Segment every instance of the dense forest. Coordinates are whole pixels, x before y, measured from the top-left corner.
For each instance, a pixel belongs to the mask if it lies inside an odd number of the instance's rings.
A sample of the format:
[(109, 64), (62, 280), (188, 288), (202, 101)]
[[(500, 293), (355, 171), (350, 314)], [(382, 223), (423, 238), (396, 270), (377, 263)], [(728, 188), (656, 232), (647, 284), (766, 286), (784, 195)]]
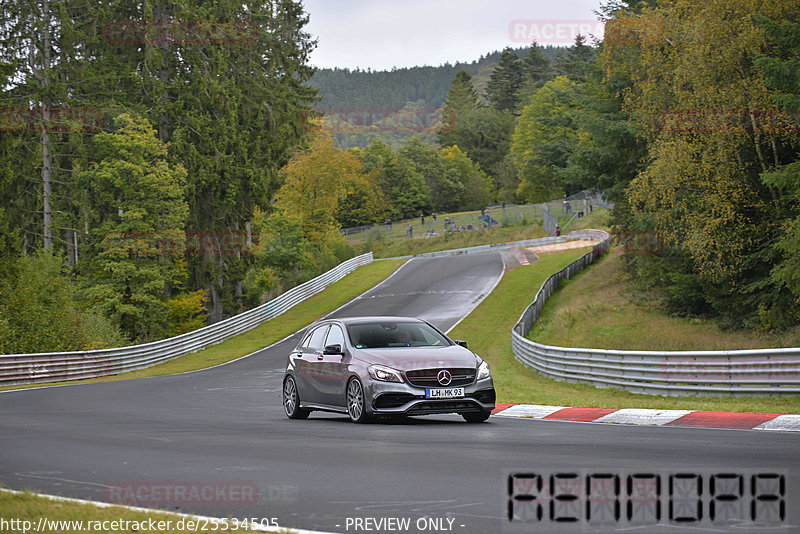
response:
[[(691, 0), (631, 1), (614, 0), (601, 9), (607, 27), (603, 43), (588, 43), (579, 35), (574, 44), (552, 55), (537, 45), (525, 50), (503, 49), (480, 90), (468, 69), (456, 68), (437, 122), (424, 131), (428, 142), (434, 132), (440, 155), (456, 148), (489, 178), (489, 194), (493, 201), (541, 201), (588, 188), (602, 190), (617, 203), (614, 226), (620, 236), (642, 235), (659, 246), (625, 256), (634, 289), (655, 295), (664, 308), (675, 314), (714, 317), (726, 326), (770, 330), (790, 327), (800, 323), (800, 132), (797, 111), (800, 105), (800, 6), (787, 0), (741, 0), (705, 6)], [(413, 205), (421, 212), (436, 208), (432, 185), (411, 175), (406, 178), (404, 192), (423, 191), (409, 202), (396, 191), (382, 187), (387, 206)], [(387, 168), (403, 168), (406, 148), (391, 151), (383, 142), (352, 151), (359, 159), (378, 151), (395, 153), (398, 161)], [(413, 102), (403, 110), (411, 116), (426, 103)]]
[[(0, 352), (51, 351), (149, 340), (193, 328), (253, 303), (260, 295), (248, 295), (243, 283), (251, 262), (246, 252), (254, 210), (268, 205), (283, 181), (279, 172), (306, 137), (306, 120), (316, 101), (316, 92), (303, 84), (313, 74), (306, 61), (314, 44), (303, 29), (308, 19), (300, 3), (290, 0), (248, 4), (220, 1), (199, 4), (182, 0), (141, 4), (128, 2), (8, 0), (0, 4), (0, 115), (0, 343)], [(52, 275), (42, 281), (39, 271)]]
[[(357, 253), (342, 237), (340, 228), (447, 211), (480, 208), (491, 202), (539, 202), (584, 189), (602, 190), (618, 204), (614, 214), (617, 233), (650, 235), (660, 243), (656, 250), (625, 256), (634, 289), (653, 292), (672, 313), (716, 318), (733, 327), (780, 330), (800, 323), (800, 42), (800, 6), (788, 0), (741, 0), (705, 5), (692, 0), (612, 1), (601, 10), (606, 22), (605, 42), (591, 44), (579, 35), (572, 46), (556, 50), (534, 46), (519, 50), (508, 48), (473, 64), (377, 73), (331, 71), (313, 81), (307, 57), (315, 44), (303, 29), (308, 20), (299, 1), (279, 0), (265, 4), (158, 2), (134, 9), (124, 2), (10, 0), (0, 5), (0, 326), (0, 353), (37, 352), (92, 348), (146, 341), (186, 331), (249, 308)], [(340, 105), (352, 136), (343, 149), (340, 129), (318, 111)], [(419, 131), (397, 118), (420, 122), (425, 110), (435, 106), (438, 114)], [(386, 106), (397, 115), (359, 115), (363, 107)], [(387, 124), (396, 137), (381, 137)]]
[[(320, 100), (316, 107), (317, 111), (324, 115), (323, 120), (326, 126), (333, 131), (336, 146), (342, 149), (367, 146), (374, 138), (397, 149), (415, 136), (429, 144), (437, 144), (436, 134), (441, 118), (442, 107), (455, 74), (461, 70), (470, 74), (475, 88), (482, 95), (493, 70), (500, 60), (501, 51), (494, 51), (472, 62), (396, 69), (388, 71), (337, 69), (318, 69), (308, 84), (319, 90)], [(540, 48), (552, 62), (564, 50), (560, 47), (549, 45)], [(520, 48), (513, 51), (523, 58), (528, 48)]]

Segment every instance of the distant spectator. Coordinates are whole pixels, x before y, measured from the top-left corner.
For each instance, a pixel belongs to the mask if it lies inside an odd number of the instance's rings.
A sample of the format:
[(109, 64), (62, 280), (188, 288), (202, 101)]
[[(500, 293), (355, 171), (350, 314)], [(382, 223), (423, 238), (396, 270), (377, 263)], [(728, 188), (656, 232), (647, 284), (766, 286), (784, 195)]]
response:
[(424, 226), (425, 224), (425, 217), (423, 212), (421, 215), (421, 225)]
[(560, 225), (556, 225), (555, 234), (556, 236), (560, 236), (561, 234), (561, 230), (559, 226)]
[(408, 238), (412, 238), (413, 236), (413, 227), (410, 223), (407, 227), (407, 236)]
[(436, 224), (437, 218), (437, 213), (433, 211), (432, 216), (434, 224)]

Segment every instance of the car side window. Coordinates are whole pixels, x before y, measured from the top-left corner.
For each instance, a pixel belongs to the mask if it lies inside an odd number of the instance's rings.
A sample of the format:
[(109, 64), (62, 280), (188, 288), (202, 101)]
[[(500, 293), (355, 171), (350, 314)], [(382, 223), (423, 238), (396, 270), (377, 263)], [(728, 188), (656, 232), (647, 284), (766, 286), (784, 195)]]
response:
[(300, 344), (299, 347), (303, 348), (304, 347), (308, 347), (312, 336), (313, 332), (309, 332)]
[(332, 325), (328, 334), (325, 342), (325, 346), (336, 345), (340, 345), (344, 350), (345, 343), (344, 339), (344, 335), (340, 327), (335, 325)]
[(308, 348), (315, 350), (322, 350), (324, 346), (324, 341), (329, 327), (327, 325), (318, 328), (314, 330), (308, 343)]

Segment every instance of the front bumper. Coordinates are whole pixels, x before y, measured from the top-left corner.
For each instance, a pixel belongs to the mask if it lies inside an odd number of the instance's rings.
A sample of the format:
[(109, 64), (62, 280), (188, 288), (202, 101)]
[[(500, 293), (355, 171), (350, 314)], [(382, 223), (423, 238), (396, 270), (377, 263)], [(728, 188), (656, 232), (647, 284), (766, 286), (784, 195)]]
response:
[(473, 383), (464, 387), (465, 396), (461, 398), (449, 399), (429, 399), (425, 397), (426, 392), (424, 388), (416, 387), (406, 383), (371, 381), (365, 384), (365, 391), (369, 413), (376, 415), (422, 415), (452, 413), (488, 412), (494, 410), (496, 396), (491, 377)]

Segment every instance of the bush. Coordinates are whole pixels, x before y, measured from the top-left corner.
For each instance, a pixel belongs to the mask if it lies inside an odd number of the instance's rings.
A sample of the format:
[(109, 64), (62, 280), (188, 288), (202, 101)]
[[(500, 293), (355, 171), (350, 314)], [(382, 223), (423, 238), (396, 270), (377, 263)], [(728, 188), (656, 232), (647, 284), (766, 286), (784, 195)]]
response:
[(13, 353), (60, 352), (112, 346), (127, 341), (107, 319), (89, 314), (76, 308), (74, 301), (75, 290), (71, 281), (66, 274), (66, 263), (63, 257), (41, 250), (32, 255), (19, 257), (13, 264), (11, 274), (0, 287), (0, 353)]

